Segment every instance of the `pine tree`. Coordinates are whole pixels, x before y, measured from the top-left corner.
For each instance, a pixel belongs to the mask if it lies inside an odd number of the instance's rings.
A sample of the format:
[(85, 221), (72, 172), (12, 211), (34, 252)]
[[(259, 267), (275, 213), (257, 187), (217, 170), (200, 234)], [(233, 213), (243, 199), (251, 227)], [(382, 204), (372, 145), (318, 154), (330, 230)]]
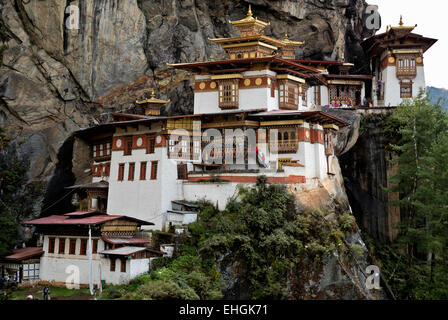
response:
[(408, 298), (427, 298), (433, 295), (440, 297), (447, 297), (448, 290), (442, 289), (446, 286), (440, 280), (448, 276), (447, 252), (448, 236), (448, 167), (446, 163), (448, 156), (448, 117), (439, 103), (434, 104), (421, 92), (417, 98), (407, 101), (395, 111), (389, 122), (389, 127), (395, 127), (398, 132), (397, 141), (390, 147), (397, 152), (397, 157), (393, 162), (398, 165), (398, 173), (390, 179), (396, 185), (388, 190), (400, 193), (400, 203), (402, 215), (401, 235), (398, 242), (405, 248), (408, 261), (408, 271), (406, 275), (406, 290), (408, 290)]
[(19, 216), (24, 212), (17, 212), (18, 205), (23, 199), (18, 194), (24, 187), (26, 183), (26, 175), (28, 168), (27, 164), (24, 160), (19, 158), (16, 151), (17, 146), (15, 143), (11, 143), (10, 138), (0, 126), (0, 232), (0, 255), (4, 255), (10, 252), (12, 248), (16, 243), (18, 238), (17, 231), (19, 224)]

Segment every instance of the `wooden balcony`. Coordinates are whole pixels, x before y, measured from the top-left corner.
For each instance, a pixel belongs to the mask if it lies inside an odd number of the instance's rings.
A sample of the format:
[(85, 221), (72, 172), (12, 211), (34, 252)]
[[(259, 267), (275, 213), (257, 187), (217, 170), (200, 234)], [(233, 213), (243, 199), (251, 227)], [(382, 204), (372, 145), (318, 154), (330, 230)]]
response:
[(416, 67), (400, 67), (402, 68), (397, 68), (397, 69), (396, 73), (397, 77), (403, 76), (408, 77), (414, 77), (417, 75), (417, 71)]
[(279, 109), (284, 110), (298, 110), (298, 104), (286, 103), (287, 102), (283, 102), (279, 103)]
[(224, 110), (238, 109), (239, 107), (239, 103), (237, 102), (221, 102), (220, 104), (219, 102), (219, 107)]
[(279, 142), (278, 145), (278, 152), (284, 154), (296, 153), (298, 150), (298, 140), (289, 140), (291, 141), (283, 142)]

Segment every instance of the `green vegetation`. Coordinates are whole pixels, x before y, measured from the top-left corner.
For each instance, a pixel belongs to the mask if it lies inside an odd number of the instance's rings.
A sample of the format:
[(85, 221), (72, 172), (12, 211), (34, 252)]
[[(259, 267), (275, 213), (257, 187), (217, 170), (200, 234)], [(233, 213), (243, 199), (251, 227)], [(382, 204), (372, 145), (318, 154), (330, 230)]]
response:
[[(89, 289), (71, 289), (49, 286), (50, 290), (50, 296), (52, 300), (73, 300), (77, 299), (82, 300), (87, 300), (91, 298)], [(36, 299), (43, 300), (43, 286), (37, 286), (30, 288), (21, 288), (13, 291), (8, 294), (8, 300), (27, 300), (28, 295), (33, 295)]]
[(18, 158), (15, 152), (13, 156), (9, 156), (11, 148), (10, 137), (5, 134), (3, 129), (0, 127), (0, 230), (3, 230), (0, 234), (0, 255), (4, 255), (10, 252), (10, 250), (16, 242), (18, 222), (15, 214), (12, 209), (12, 205), (15, 201), (15, 195), (24, 183), (24, 178), (28, 168)]
[(42, 188), (40, 183), (31, 183), (27, 184), (27, 174), (29, 167), (29, 163), (26, 159), (19, 157), (17, 151), (20, 147), (20, 143), (11, 142), (11, 137), (6, 134), (3, 128), (0, 127), (0, 230), (3, 230), (0, 234), (0, 255), (8, 254), (13, 247), (17, 242), (17, 228), (24, 218), (32, 216), (34, 211), (33, 204), (34, 197), (39, 197), (42, 192)]
[(198, 221), (190, 226), (188, 235), (184, 237), (180, 252), (172, 259), (164, 258), (155, 260), (152, 271), (135, 279), (130, 285), (105, 289), (104, 299), (113, 299), (110, 292), (120, 299), (219, 299), (223, 297), (224, 284), (221, 280), (220, 266), (222, 267), (223, 259), (231, 259), (225, 266), (238, 266), (238, 277), (247, 283), (250, 299), (285, 299), (292, 289), (288, 289), (288, 280), (300, 282), (303, 271), (321, 267), (324, 260), (337, 249), (341, 257), (353, 254), (352, 249), (344, 246), (344, 237), (354, 232), (355, 224), (354, 217), (349, 214), (338, 215), (331, 213), (314, 212), (298, 214), (295, 206), (294, 197), (288, 193), (285, 186), (266, 184), (266, 177), (260, 177), (255, 187), (239, 189), (239, 196), (229, 202), (225, 211), (220, 212), (211, 203), (201, 202)]
[(389, 147), (398, 154), (392, 162), (398, 166), (398, 173), (390, 180), (396, 185), (387, 191), (400, 193), (400, 200), (396, 204), (401, 207), (400, 237), (393, 246), (388, 246), (371, 243), (374, 249), (374, 254), (383, 263), (383, 270), (389, 278), (390, 282), (395, 294), (402, 299), (448, 299), (448, 285), (445, 281), (448, 277), (448, 167), (446, 163), (448, 156), (448, 116), (439, 103), (431, 103), (430, 98), (425, 96), (423, 92), (417, 98), (408, 101), (398, 108), (388, 121), (386, 129), (395, 134), (395, 138)]

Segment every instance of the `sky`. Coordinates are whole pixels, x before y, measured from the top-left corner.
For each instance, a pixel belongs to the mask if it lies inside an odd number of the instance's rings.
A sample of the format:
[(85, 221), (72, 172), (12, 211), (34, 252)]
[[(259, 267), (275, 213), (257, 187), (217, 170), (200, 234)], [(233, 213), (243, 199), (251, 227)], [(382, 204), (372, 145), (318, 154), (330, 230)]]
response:
[(448, 1), (444, 0), (366, 0), (367, 4), (378, 5), (378, 10), (381, 16), (382, 26), (379, 33), (385, 32), (387, 25), (398, 26), (400, 15), (403, 15), (403, 21), (405, 26), (411, 26), (418, 25), (413, 32), (426, 37), (438, 39), (438, 42), (427, 51), (424, 56), (426, 85), (435, 87), (448, 89), (448, 67), (443, 61), (447, 59), (448, 51)]

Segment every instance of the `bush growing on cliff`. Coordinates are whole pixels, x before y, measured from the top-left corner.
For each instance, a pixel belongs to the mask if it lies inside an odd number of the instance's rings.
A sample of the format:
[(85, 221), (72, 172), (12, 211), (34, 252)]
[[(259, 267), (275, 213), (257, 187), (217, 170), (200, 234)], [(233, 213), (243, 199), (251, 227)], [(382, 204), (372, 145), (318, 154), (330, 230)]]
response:
[[(230, 201), (225, 211), (214, 215), (208, 220), (200, 219), (192, 228), (205, 230), (204, 241), (199, 242), (199, 252), (206, 257), (212, 257), (217, 261), (230, 254), (233, 261), (239, 265), (243, 273), (239, 276), (245, 279), (249, 286), (249, 294), (251, 299), (286, 299), (291, 293), (288, 288), (288, 282), (296, 275), (301, 273), (305, 264), (317, 267), (321, 266), (324, 259), (334, 252), (342, 243), (344, 236), (337, 219), (329, 219), (326, 213), (317, 211), (301, 214), (297, 213), (294, 196), (289, 193), (284, 185), (266, 184), (266, 177), (260, 177), (255, 187), (240, 189), (238, 197)], [(347, 231), (354, 221), (344, 216), (342, 220), (346, 224), (342, 227)]]
[(151, 274), (136, 278), (129, 287), (129, 298), (136, 299), (219, 299), (223, 297), (224, 284), (221, 278), (220, 270), (223, 259), (230, 259), (230, 264), (238, 269), (238, 277), (248, 284), (249, 299), (283, 299), (301, 296), (287, 285), (293, 282), (298, 283), (305, 267), (312, 269), (321, 267), (324, 259), (343, 246), (344, 235), (352, 230), (354, 221), (348, 213), (339, 217), (319, 211), (301, 214), (297, 213), (294, 196), (289, 193), (285, 186), (266, 183), (266, 177), (260, 177), (255, 187), (241, 188), (237, 197), (231, 200), (224, 211), (220, 212), (211, 203), (201, 202), (198, 221), (189, 226), (189, 235), (185, 240), (179, 255), (171, 259), (162, 259), (160, 263), (154, 264)]

